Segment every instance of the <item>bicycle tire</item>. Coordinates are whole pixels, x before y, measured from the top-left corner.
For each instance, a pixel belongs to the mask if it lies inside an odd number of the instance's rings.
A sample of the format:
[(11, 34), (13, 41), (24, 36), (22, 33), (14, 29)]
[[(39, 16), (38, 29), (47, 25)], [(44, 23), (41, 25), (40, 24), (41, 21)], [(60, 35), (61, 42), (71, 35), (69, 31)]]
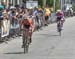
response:
[(60, 25), (58, 28), (59, 36), (61, 36), (61, 30), (62, 30)]
[(25, 50), (26, 50), (24, 46), (24, 55), (26, 52)]
[(28, 45), (28, 40), (25, 36), (24, 43), (24, 54), (27, 53), (28, 53), (29, 43)]
[(24, 54), (27, 53), (28, 53), (28, 46), (24, 47)]
[(23, 40), (24, 42), (23, 42), (24, 54), (26, 53), (25, 42), (25, 37)]
[(29, 46), (27, 44), (26, 46), (26, 53), (28, 53), (28, 50)]
[(60, 37), (61, 35), (61, 30), (59, 33)]

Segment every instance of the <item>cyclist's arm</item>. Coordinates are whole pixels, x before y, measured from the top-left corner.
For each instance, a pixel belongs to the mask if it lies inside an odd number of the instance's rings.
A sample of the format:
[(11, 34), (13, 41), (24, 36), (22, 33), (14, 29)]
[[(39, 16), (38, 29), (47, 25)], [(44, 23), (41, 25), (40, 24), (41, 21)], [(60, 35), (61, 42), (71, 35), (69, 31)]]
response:
[(23, 30), (24, 21), (22, 19), (20, 22), (21, 30)]
[(32, 32), (34, 32), (34, 25), (32, 25), (31, 28)]
[(31, 19), (29, 20), (31, 20), (30, 24), (30, 28), (28, 29), (32, 30), (33, 33), (34, 29), (34, 26)]

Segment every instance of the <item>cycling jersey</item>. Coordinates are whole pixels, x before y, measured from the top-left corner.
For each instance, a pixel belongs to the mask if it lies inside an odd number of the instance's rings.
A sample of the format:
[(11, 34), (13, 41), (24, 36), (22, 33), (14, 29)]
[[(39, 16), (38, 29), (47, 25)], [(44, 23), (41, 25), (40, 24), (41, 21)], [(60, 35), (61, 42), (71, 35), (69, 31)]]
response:
[(62, 12), (57, 12), (56, 15), (57, 17), (57, 21), (59, 21), (64, 17), (64, 13)]
[(25, 28), (28, 28), (32, 26), (32, 20), (30, 19), (26, 20), (22, 20), (21, 22), (21, 25), (24, 25)]
[(50, 11), (49, 8), (45, 8), (45, 16), (49, 16), (50, 15)]
[(58, 17), (63, 17), (64, 15), (64, 13), (62, 12), (57, 12), (56, 15)]

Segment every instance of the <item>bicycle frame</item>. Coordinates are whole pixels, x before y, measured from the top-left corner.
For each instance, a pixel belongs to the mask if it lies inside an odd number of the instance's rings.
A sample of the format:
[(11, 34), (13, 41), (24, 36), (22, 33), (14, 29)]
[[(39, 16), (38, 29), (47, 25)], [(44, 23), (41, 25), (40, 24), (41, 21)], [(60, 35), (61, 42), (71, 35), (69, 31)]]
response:
[(24, 53), (28, 53), (29, 43), (30, 43), (29, 39), (30, 35), (30, 30), (29, 29), (25, 29), (24, 31), (23, 29), (23, 43), (24, 49)]
[(61, 32), (62, 28), (61, 30), (62, 26), (62, 22), (60, 21), (57, 22), (57, 28), (60, 36), (61, 36)]

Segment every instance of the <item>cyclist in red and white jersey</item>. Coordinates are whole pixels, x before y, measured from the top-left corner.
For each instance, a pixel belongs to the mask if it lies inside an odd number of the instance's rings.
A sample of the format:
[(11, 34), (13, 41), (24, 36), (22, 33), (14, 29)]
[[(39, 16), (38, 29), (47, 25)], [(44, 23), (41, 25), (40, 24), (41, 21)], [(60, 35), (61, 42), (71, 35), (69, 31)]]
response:
[(60, 20), (62, 24), (62, 28), (63, 26), (63, 24), (65, 20), (64, 18), (64, 14), (61, 10), (57, 10), (56, 15), (57, 19), (56, 17), (57, 21), (57, 25)]

